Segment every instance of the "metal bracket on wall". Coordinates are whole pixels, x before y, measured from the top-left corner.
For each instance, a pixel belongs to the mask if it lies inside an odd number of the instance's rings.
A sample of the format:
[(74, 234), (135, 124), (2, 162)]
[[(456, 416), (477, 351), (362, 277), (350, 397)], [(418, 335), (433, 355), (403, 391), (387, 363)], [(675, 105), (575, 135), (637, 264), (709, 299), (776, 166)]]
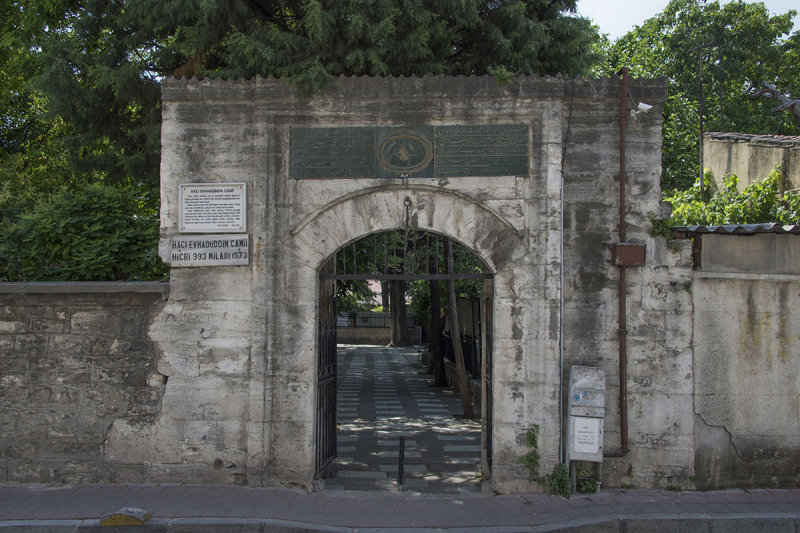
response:
[(646, 265), (646, 244), (622, 243), (617, 243), (612, 246), (612, 262), (617, 266), (630, 267)]

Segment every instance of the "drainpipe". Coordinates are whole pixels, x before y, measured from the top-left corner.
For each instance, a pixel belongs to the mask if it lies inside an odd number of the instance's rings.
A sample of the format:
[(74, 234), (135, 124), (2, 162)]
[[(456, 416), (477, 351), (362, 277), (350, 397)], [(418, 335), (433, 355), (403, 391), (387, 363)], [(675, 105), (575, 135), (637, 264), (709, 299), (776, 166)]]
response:
[(618, 372), (619, 388), (620, 444), (619, 450), (606, 453), (606, 457), (624, 457), (628, 452), (628, 419), (627, 396), (627, 313), (626, 290), (626, 261), (620, 259), (620, 245), (625, 246), (627, 238), (626, 225), (626, 127), (627, 110), (626, 106), (628, 87), (628, 68), (624, 67), (621, 72), (622, 82), (619, 117), (620, 131), (619, 166), (619, 210), (618, 243), (613, 252), (614, 257), (619, 269), (618, 298), (618, 315), (619, 325), (618, 334), (619, 356), (619, 368)]

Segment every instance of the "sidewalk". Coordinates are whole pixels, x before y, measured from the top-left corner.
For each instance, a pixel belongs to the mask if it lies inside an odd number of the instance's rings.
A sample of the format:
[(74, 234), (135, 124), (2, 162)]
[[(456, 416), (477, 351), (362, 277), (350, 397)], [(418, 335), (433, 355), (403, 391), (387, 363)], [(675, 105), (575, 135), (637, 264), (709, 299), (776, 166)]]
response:
[(798, 531), (800, 527), (800, 490), (741, 490), (681, 493), (643, 490), (609, 490), (597, 495), (574, 496), (570, 499), (547, 495), (514, 495), (500, 496), (483, 494), (441, 495), (406, 493), (327, 491), (311, 493), (292, 489), (225, 486), (153, 485), (86, 485), (76, 486), (10, 485), (0, 485), (0, 531), (44, 532), (97, 531), (100, 518), (127, 507), (144, 509), (154, 517), (143, 527), (116, 527), (115, 531), (213, 532), (230, 531), (263, 532), (367, 532), (460, 531), (471, 532), (586, 531), (594, 532), (725, 531)]

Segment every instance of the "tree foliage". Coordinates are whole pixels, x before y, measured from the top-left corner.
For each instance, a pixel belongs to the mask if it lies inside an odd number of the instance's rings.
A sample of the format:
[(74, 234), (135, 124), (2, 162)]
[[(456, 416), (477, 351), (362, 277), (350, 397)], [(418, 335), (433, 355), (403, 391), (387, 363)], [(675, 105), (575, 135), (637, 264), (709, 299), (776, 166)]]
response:
[(64, 140), (70, 130), (64, 120), (48, 114), (48, 99), (29, 82), (42, 71), (41, 55), (36, 51), (45, 27), (56, 27), (64, 4), (53, 1), (40, 5), (33, 3), (23, 9), (17, 2), (5, 3), (0, 6), (0, 231), (17, 221), (25, 213), (32, 211), (39, 201), (50, 199), (55, 192), (76, 183), (78, 176), (72, 165)]
[(111, 182), (129, 176), (157, 180), (159, 145), (159, 81), (165, 76), (206, 76), (231, 78), (282, 77), (294, 82), (303, 93), (316, 90), (341, 75), (485, 74), (501, 67), (517, 74), (580, 74), (588, 70), (594, 57), (590, 50), (597, 35), (587, 20), (574, 16), (575, 1), (511, 0), (300, 0), (189, 0), (175, 3), (161, 0), (81, 0), (62, 5), (63, 17), (56, 28), (42, 31), (37, 37), (41, 67), (34, 86), (48, 96), (51, 113), (61, 116), (72, 127), (72, 149), (78, 169), (102, 169)]
[(662, 189), (667, 190), (689, 188), (699, 175), (699, 101), (700, 85), (699, 68), (702, 64), (705, 131), (738, 131), (763, 134), (799, 134), (800, 129), (788, 113), (771, 113), (773, 103), (765, 98), (753, 99), (752, 95), (765, 81), (796, 92), (800, 91), (800, 32), (791, 33), (794, 11), (771, 16), (762, 2), (748, 3), (738, 0), (723, 4), (718, 1), (688, 0), (672, 0), (661, 13), (645, 22), (612, 44), (600, 72), (609, 75), (628, 65), (632, 75), (642, 77), (666, 77), (669, 96), (663, 107), (664, 127)]
[(50, 201), (44, 202), (32, 213), (26, 215), (9, 229), (0, 245), (0, 281), (104, 281), (163, 278), (166, 270), (153, 245), (158, 238), (159, 224), (157, 213), (145, 209), (148, 202), (140, 190), (96, 184), (60, 192)]
[(157, 206), (160, 147), (160, 83), (166, 76), (246, 78), (255, 75), (281, 77), (293, 82), (302, 94), (317, 90), (342, 75), (517, 74), (584, 74), (594, 62), (597, 33), (588, 20), (575, 15), (576, 0), (282, 0), (11, 0), (0, 5), (0, 185), (0, 240), (38, 206), (55, 201), (55, 197), (97, 182), (117, 186), (122, 190), (144, 188), (149, 210)]

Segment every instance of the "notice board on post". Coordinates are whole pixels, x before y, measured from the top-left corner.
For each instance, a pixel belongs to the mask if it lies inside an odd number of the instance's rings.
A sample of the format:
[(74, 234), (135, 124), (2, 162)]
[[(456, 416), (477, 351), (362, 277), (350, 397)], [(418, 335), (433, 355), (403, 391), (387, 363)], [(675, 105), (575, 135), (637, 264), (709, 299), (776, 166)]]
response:
[(603, 439), (605, 404), (605, 370), (601, 368), (580, 366), (571, 366), (570, 373), (568, 443), (568, 461), (586, 461), (603, 463)]

